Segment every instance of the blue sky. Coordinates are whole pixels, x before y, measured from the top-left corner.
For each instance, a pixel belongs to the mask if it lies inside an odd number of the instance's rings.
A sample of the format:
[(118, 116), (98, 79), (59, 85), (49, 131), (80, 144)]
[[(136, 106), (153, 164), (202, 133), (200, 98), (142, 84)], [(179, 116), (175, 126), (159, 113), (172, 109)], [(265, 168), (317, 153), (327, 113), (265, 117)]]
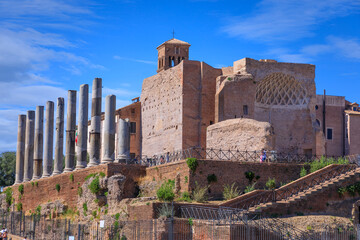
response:
[(190, 59), (203, 61), (215, 67), (230, 66), (235, 61), (244, 57), (259, 59), (266, 58), (289, 62), (310, 63), (316, 65), (316, 84), (318, 94), (326, 88), (328, 95), (343, 95), (350, 101), (360, 102), (360, 0), (331, 0), (323, 1), (295, 0), (232, 1), (210, 0), (155, 1), (119, 0), (96, 1), (78, 0), (66, 1), (48, 0), (0, 0), (0, 7), (0, 152), (16, 149), (17, 115), (35, 109), (35, 105), (45, 105), (47, 100), (55, 101), (58, 96), (66, 97), (67, 90), (71, 89), (78, 90), (80, 84), (86, 83), (91, 84), (94, 77), (103, 77), (103, 95), (116, 94), (118, 108), (130, 103), (130, 99), (140, 95), (142, 80), (147, 77), (156, 74), (157, 46), (171, 38), (173, 29), (175, 30), (175, 38), (190, 42)]

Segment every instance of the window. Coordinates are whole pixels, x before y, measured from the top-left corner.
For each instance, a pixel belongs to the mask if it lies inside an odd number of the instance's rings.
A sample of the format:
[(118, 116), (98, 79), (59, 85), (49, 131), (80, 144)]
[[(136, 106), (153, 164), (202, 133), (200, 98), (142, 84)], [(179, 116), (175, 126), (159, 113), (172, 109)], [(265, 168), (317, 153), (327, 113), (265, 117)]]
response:
[(318, 105), (315, 105), (315, 110), (318, 110)]
[(353, 107), (353, 111), (357, 111), (357, 107)]
[(130, 132), (131, 134), (135, 134), (136, 132), (136, 122), (130, 122)]
[(333, 129), (331, 128), (327, 128), (327, 138), (328, 140), (332, 140), (333, 138)]
[(247, 105), (243, 105), (243, 113), (244, 115), (248, 115), (248, 106)]
[(131, 111), (131, 113), (135, 113), (135, 108), (132, 108)]
[(321, 127), (321, 123), (320, 120), (316, 119), (316, 123), (318, 127)]
[(130, 153), (130, 159), (135, 159), (136, 157), (135, 153)]

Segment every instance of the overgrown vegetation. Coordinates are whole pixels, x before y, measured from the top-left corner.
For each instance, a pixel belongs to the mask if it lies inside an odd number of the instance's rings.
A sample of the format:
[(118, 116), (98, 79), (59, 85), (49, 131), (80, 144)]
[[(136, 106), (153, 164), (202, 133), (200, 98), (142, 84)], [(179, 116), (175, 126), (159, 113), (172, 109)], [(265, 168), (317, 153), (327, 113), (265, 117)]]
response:
[(300, 177), (303, 177), (307, 175), (307, 171), (306, 171), (305, 167), (302, 167), (300, 173)]
[(0, 154), (0, 187), (10, 186), (13, 185), (13, 184), (15, 180), (15, 163), (16, 159), (15, 152), (4, 152)]
[(172, 217), (173, 209), (173, 208), (170, 204), (164, 203), (158, 210), (158, 217)]
[(236, 183), (234, 182), (231, 186), (229, 185), (224, 185), (224, 187), (223, 196), (225, 200), (229, 200), (234, 198), (240, 195), (241, 192), (240, 191), (237, 186), (235, 186)]
[(276, 187), (276, 182), (275, 178), (269, 178), (267, 182), (266, 183), (266, 187), (270, 190), (274, 190)]
[(175, 197), (174, 189), (175, 185), (175, 181), (173, 180), (168, 180), (168, 181), (163, 183), (159, 188), (156, 193), (159, 200), (164, 201), (172, 201)]
[(74, 182), (74, 176), (72, 172), (69, 176), (70, 181), (73, 182)]
[(213, 182), (217, 182), (217, 176), (214, 174), (210, 174), (207, 176), (207, 180), (209, 184)]
[(41, 215), (41, 211), (42, 207), (39, 205), (38, 205), (35, 210), (35, 214), (37, 215)]
[(244, 193), (248, 193), (255, 190), (256, 181), (255, 183), (254, 181), (254, 183), (247, 186), (246, 187), (244, 191), (246, 192)]
[(356, 192), (359, 196), (360, 194), (360, 182), (356, 182), (355, 184), (349, 185), (345, 187), (339, 187), (337, 191), (340, 197), (343, 197), (345, 193), (347, 193), (351, 196), (353, 197), (356, 196)]
[(22, 184), (20, 184), (18, 188), (18, 190), (21, 196), (22, 194), (23, 196), (24, 190), (24, 185)]
[(91, 192), (91, 193), (96, 194), (98, 194), (99, 193), (101, 189), (100, 187), (100, 183), (99, 176), (95, 176), (94, 178), (88, 186), (88, 187)]
[(13, 192), (11, 187), (8, 187), (4, 192), (6, 197), (5, 199), (6, 203), (10, 206), (12, 204), (13, 200), (12, 196)]
[(81, 197), (83, 193), (83, 191), (82, 187), (79, 186), (77, 192), (79, 197)]
[(255, 173), (251, 171), (247, 171), (246, 173), (245, 171), (245, 176), (248, 180), (250, 184), (251, 183), (255, 176)]
[(190, 193), (185, 191), (185, 192), (182, 193), (180, 198), (176, 199), (176, 201), (192, 202), (191, 196)]
[(22, 211), (22, 203), (20, 202), (16, 204), (16, 208), (18, 212)]
[(198, 165), (198, 162), (196, 158), (187, 158), (186, 162), (189, 168), (193, 173), (195, 172)]
[(208, 198), (207, 194), (208, 190), (208, 186), (201, 187), (196, 181), (195, 183), (195, 187), (193, 191), (192, 192), (192, 198), (194, 201), (202, 203), (202, 202), (206, 202)]
[(323, 156), (319, 159), (321, 160), (316, 160), (306, 164), (307, 165), (309, 166), (309, 172), (312, 173), (325, 167), (332, 164), (349, 164), (349, 161), (346, 159), (341, 157), (336, 159), (334, 158), (327, 158), (324, 156)]
[(58, 191), (56, 192), (60, 192), (61, 186), (60, 188), (60, 184), (56, 184), (55, 189)]

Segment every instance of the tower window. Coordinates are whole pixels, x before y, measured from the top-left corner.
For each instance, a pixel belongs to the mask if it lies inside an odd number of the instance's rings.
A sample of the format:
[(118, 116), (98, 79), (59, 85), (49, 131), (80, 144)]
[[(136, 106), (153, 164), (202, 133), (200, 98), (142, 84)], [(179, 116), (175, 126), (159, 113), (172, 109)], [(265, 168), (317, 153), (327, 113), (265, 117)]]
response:
[(136, 122), (130, 122), (130, 132), (131, 134), (135, 134), (136, 132)]
[(243, 105), (243, 113), (244, 115), (248, 115), (248, 106), (247, 105)]
[(332, 140), (333, 138), (333, 129), (331, 128), (327, 128), (327, 140)]

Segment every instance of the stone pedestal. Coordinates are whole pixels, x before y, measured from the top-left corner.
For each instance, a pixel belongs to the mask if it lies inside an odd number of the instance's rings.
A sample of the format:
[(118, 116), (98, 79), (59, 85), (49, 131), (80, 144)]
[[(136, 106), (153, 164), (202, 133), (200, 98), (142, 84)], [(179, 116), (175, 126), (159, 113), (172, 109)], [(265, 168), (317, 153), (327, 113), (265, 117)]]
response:
[(99, 164), (100, 162), (100, 156), (101, 144), (100, 135), (101, 113), (101, 109), (102, 87), (102, 79), (100, 78), (95, 78), (93, 82), (92, 91), (92, 102), (91, 119), (90, 136), (89, 134), (90, 139), (89, 162), (88, 166), (95, 166)]
[(24, 168), (24, 177), (23, 181), (29, 181), (32, 179), (33, 173), (33, 167), (34, 147), (34, 133), (35, 115), (35, 111), (28, 111), (27, 114), (26, 123), (25, 144)]
[(67, 113), (67, 117), (66, 138), (66, 146), (65, 163), (65, 167), (64, 172), (69, 172), (73, 171), (75, 163), (75, 142), (76, 120), (76, 91), (74, 90), (69, 90), (68, 93)]
[(50, 101), (48, 101), (46, 105), (46, 110), (45, 117), (46, 121), (45, 125), (44, 146), (44, 158), (43, 169), (43, 173), (42, 177), (48, 177), (50, 176), (52, 172), (53, 158), (53, 141), (54, 121), (54, 102)]
[(42, 171), (43, 157), (43, 128), (44, 110), (44, 106), (37, 106), (36, 108), (35, 125), (34, 146), (34, 155), (33, 176), (32, 180), (36, 180), (41, 178)]
[(119, 119), (118, 122), (118, 129), (117, 133), (118, 141), (116, 162), (126, 162), (131, 159), (130, 158), (130, 124), (129, 119)]
[(58, 98), (57, 101), (56, 125), (55, 148), (54, 169), (52, 176), (53, 175), (57, 175), (63, 172), (63, 149), (64, 129), (64, 98)]
[(88, 127), (88, 92), (89, 92), (87, 83), (80, 86), (79, 101), (79, 114), (78, 131), (77, 152), (77, 162), (76, 169), (81, 169), (86, 167), (87, 165), (87, 149)]
[(19, 184), (19, 183), (23, 182), (24, 174), (24, 162), (25, 146), (25, 142), (26, 122), (26, 115), (19, 115), (18, 120), (18, 130), (17, 143), (16, 162), (16, 167), (15, 184)]
[(107, 97), (106, 95), (105, 109), (104, 130), (103, 136), (104, 146), (102, 162), (103, 163), (113, 162), (115, 158), (115, 152), (114, 154), (115, 146), (115, 133), (116, 127), (115, 122), (116, 100), (116, 96), (114, 95), (108, 95)]

